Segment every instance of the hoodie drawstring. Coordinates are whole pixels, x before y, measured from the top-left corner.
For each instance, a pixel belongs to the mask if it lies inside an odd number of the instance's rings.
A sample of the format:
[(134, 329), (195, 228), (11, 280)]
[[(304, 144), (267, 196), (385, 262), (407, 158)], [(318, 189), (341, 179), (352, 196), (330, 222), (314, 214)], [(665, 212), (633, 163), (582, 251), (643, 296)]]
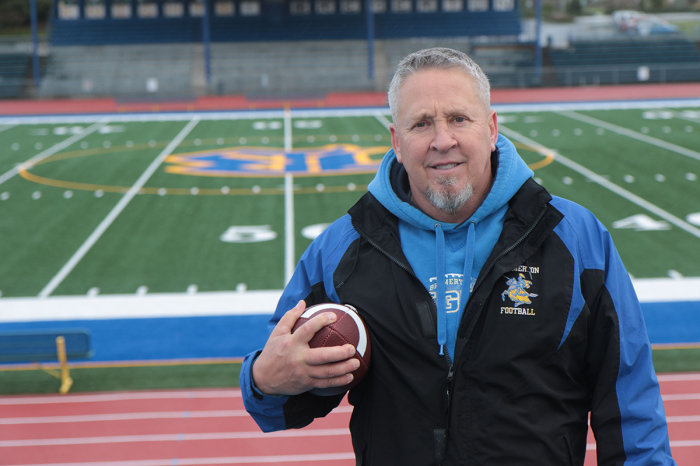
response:
[[(437, 331), (437, 336), (439, 347), (439, 354), (444, 356), (444, 351), (447, 341), (447, 321), (445, 271), (445, 239), (443, 230), (441, 224), (435, 223), (436, 241), (436, 277)], [(472, 273), (475, 251), (475, 222), (470, 222), (468, 227), (467, 238), (465, 248), (465, 257), (462, 282), (462, 286), (459, 305), (463, 308), (471, 292), (472, 277)]]
[(460, 305), (463, 309), (471, 292), (473, 267), (475, 252), (475, 222), (470, 222), (469, 224), (466, 243), (465, 258), (463, 275), (462, 288), (460, 296)]
[(440, 224), (436, 222), (435, 226), (436, 234), (436, 281), (437, 286), (436, 293), (437, 315), (437, 336), (439, 347), (439, 354), (443, 356), (447, 338), (446, 306), (445, 283), (445, 244), (444, 233)]

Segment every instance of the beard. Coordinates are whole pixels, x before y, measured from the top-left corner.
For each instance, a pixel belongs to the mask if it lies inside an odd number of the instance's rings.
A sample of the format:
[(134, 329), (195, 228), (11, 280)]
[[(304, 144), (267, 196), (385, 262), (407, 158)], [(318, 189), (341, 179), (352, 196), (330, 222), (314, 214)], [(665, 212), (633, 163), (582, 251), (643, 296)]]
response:
[(426, 195), (433, 206), (442, 211), (451, 215), (455, 215), (458, 209), (466, 203), (473, 196), (473, 187), (470, 181), (461, 190), (456, 186), (459, 180), (455, 177), (443, 177), (437, 179), (435, 183), (428, 185)]

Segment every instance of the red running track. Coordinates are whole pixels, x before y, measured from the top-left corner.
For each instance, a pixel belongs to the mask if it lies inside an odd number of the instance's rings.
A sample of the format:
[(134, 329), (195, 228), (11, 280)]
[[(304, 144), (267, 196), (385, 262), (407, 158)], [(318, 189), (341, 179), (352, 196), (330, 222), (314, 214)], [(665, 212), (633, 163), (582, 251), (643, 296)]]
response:
[[(314, 464), (336, 466), (352, 466), (354, 462), (348, 427), (351, 408), (346, 401), (328, 416), (303, 429), (263, 435), (244, 410), (239, 389), (207, 390), (132, 392), (6, 397), (0, 399), (0, 465), (154, 466), (282, 464), (292, 466)], [(696, 466), (700, 457), (700, 374), (668, 374), (659, 376), (666, 411), (674, 457), (680, 466)], [(590, 434), (586, 466), (595, 466), (595, 442)]]

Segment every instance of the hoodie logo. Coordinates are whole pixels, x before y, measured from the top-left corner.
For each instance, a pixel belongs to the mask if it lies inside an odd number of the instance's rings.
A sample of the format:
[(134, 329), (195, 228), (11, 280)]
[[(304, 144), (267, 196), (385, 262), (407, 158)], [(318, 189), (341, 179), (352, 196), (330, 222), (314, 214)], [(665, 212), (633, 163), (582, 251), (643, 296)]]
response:
[(532, 304), (530, 298), (534, 298), (538, 296), (538, 294), (530, 293), (526, 290), (532, 285), (532, 281), (526, 280), (524, 274), (520, 273), (517, 278), (509, 278), (506, 282), (509, 288), (501, 294), (502, 301), (505, 301), (507, 296), (513, 303), (513, 307), (501, 307), (501, 314), (535, 315), (534, 309), (524, 308), (519, 308), (519, 306), (527, 304)]
[[(445, 291), (446, 309), (447, 313), (455, 313), (460, 311), (461, 307), (461, 298), (463, 275), (455, 273), (445, 274)], [(430, 279), (429, 292), (434, 301), (437, 302), (437, 277), (431, 277)], [(476, 279), (472, 278), (470, 285), (470, 293), (473, 289)]]

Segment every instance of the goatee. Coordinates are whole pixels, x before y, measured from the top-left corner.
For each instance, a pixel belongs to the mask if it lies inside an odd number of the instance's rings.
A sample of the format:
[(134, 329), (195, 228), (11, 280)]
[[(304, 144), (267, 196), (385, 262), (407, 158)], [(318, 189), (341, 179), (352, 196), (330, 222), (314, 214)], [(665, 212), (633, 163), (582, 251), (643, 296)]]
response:
[(456, 215), (457, 210), (467, 202), (473, 194), (473, 186), (469, 181), (459, 192), (455, 187), (458, 183), (458, 179), (454, 177), (443, 177), (437, 179), (435, 183), (438, 189), (435, 189), (429, 184), (427, 188), (426, 195), (433, 206), (442, 211), (451, 215)]

